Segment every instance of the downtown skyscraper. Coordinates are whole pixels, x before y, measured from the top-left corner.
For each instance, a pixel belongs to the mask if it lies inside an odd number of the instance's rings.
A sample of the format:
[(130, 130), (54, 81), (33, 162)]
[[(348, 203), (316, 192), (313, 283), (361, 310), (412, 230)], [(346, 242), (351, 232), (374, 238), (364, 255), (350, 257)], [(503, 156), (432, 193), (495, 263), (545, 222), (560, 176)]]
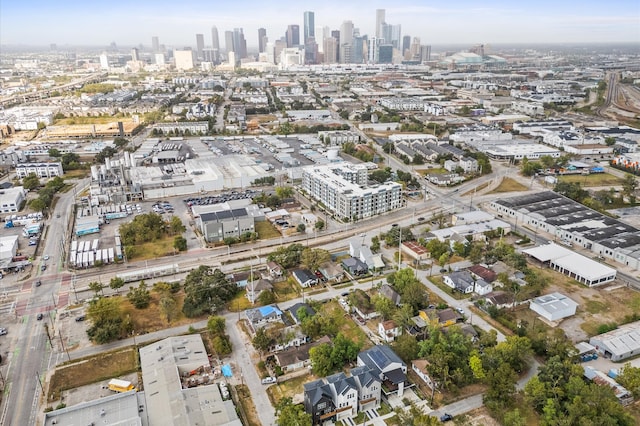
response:
[(315, 37), (315, 23), (314, 12), (310, 11), (304, 11), (304, 43), (306, 44), (309, 37)]

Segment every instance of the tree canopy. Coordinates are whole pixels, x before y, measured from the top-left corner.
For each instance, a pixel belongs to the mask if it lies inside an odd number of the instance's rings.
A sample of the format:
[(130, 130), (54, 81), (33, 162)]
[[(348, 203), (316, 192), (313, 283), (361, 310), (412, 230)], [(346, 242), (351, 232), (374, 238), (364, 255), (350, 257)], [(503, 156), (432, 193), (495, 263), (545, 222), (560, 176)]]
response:
[(213, 270), (210, 266), (202, 265), (189, 273), (184, 282), (185, 298), (183, 306), (183, 313), (188, 317), (195, 317), (210, 312), (214, 312), (220, 307), (233, 298), (237, 291), (237, 285), (231, 281), (227, 279), (225, 274), (218, 269)]

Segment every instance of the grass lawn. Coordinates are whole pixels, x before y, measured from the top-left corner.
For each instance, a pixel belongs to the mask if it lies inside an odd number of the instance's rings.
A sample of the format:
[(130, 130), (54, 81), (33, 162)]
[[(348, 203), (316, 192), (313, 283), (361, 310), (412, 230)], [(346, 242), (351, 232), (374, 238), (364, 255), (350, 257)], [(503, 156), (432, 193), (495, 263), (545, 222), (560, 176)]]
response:
[(260, 426), (261, 424), (257, 412), (256, 408), (253, 402), (249, 388), (245, 385), (239, 385), (234, 387), (237, 394), (237, 403), (239, 403), (242, 416), (246, 422), (242, 422), (247, 426)]
[(497, 188), (489, 193), (503, 193), (508, 192), (523, 191), (529, 188), (511, 178), (503, 178), (502, 182), (498, 186)]
[(64, 173), (63, 178), (66, 179), (78, 179), (83, 178), (87, 176), (89, 172), (89, 170), (83, 169), (78, 169), (76, 170), (71, 170)]
[(335, 300), (332, 300), (322, 305), (321, 313), (319, 314), (328, 315), (335, 319), (335, 321), (339, 321), (339, 332), (352, 341), (362, 344), (362, 349), (366, 349), (372, 347), (373, 345), (362, 330)]
[(281, 400), (286, 397), (291, 397), (295, 402), (303, 393), (303, 385), (319, 378), (311, 373), (308, 374), (282, 381), (268, 387), (266, 391), (271, 402), (274, 406)]
[(418, 171), (421, 175), (425, 176), (430, 174), (432, 175), (441, 174), (445, 174), (449, 173), (446, 169), (442, 168), (429, 168), (427, 169), (423, 169)]
[(240, 291), (232, 300), (227, 303), (227, 309), (231, 312), (241, 312), (247, 309), (254, 307), (251, 303), (246, 296), (244, 291)]
[(563, 182), (574, 183), (580, 183), (584, 187), (620, 186), (622, 183), (622, 179), (607, 173), (595, 173), (597, 174), (581, 175), (572, 175), (558, 176), (558, 180)]
[(137, 371), (138, 367), (137, 351), (133, 348), (129, 347), (99, 354), (98, 355), (64, 364), (53, 373), (50, 383), (48, 401), (51, 402), (59, 399), (62, 391), (76, 388), (82, 386), (131, 373)]
[[(172, 327), (190, 323), (197, 319), (186, 318), (182, 312), (182, 308), (184, 300), (184, 292), (176, 293), (174, 296), (176, 300), (176, 309), (175, 318), (172, 319), (170, 324), (168, 324), (165, 317), (162, 313), (159, 307), (159, 295), (150, 288), (151, 300), (149, 307), (144, 309), (136, 309), (128, 300), (124, 294), (122, 297), (122, 308), (125, 316), (129, 316), (133, 324), (133, 328), (136, 333), (149, 332), (165, 329), (168, 325)], [(207, 316), (203, 317), (198, 319), (203, 319)]]
[(281, 236), (280, 232), (268, 221), (256, 221), (255, 224), (255, 231), (257, 232), (260, 239), (268, 239), (277, 238)]
[(481, 191), (489, 186), (490, 182), (486, 182), (479, 185), (471, 190), (466, 192), (461, 195), (464, 196), (468, 196), (476, 193), (477, 192)]
[(168, 236), (155, 241), (141, 244), (135, 246), (134, 255), (127, 260), (145, 260), (172, 255), (176, 252), (173, 246), (175, 236)]
[(273, 290), (276, 296), (276, 302), (282, 302), (293, 299), (300, 296), (301, 294), (297, 285), (292, 279), (288, 279), (273, 284)]

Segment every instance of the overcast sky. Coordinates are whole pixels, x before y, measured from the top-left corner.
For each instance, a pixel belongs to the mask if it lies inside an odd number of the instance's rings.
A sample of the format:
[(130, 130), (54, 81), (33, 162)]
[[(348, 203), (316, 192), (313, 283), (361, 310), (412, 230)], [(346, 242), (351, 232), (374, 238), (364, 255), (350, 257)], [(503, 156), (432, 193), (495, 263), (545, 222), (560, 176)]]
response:
[(315, 25), (338, 29), (343, 21), (350, 19), (362, 34), (375, 35), (375, 9), (386, 9), (386, 23), (402, 25), (402, 35), (420, 36), (422, 44), (493, 43), (640, 42), (640, 0), (544, 0), (530, 1), (496, 0), (473, 1), (467, 0), (443, 1), (396, 0), (384, 2), (373, 0), (328, 0), (313, 2), (282, 0), (278, 1), (220, 0), (60, 0), (0, 0), (0, 44), (46, 45), (50, 43), (103, 46), (115, 41), (118, 45), (151, 45), (151, 36), (159, 36), (161, 45), (182, 47), (195, 45), (195, 33), (204, 33), (207, 46), (211, 44), (211, 26), (218, 26), (221, 46), (224, 50), (224, 31), (242, 27), (249, 47), (257, 46), (257, 28), (265, 27), (270, 41), (282, 37), (288, 24), (299, 24), (302, 33), (303, 11), (315, 11)]

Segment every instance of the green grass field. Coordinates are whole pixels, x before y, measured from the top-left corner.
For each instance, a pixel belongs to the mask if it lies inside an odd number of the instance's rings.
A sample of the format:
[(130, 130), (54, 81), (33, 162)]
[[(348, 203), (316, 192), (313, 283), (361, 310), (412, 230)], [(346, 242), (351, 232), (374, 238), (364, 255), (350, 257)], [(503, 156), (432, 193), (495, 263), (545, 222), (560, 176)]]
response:
[(559, 181), (571, 183), (580, 183), (584, 187), (588, 187), (619, 186), (622, 184), (622, 180), (617, 177), (607, 173), (596, 173), (598, 174), (582, 175), (567, 175), (558, 177)]

